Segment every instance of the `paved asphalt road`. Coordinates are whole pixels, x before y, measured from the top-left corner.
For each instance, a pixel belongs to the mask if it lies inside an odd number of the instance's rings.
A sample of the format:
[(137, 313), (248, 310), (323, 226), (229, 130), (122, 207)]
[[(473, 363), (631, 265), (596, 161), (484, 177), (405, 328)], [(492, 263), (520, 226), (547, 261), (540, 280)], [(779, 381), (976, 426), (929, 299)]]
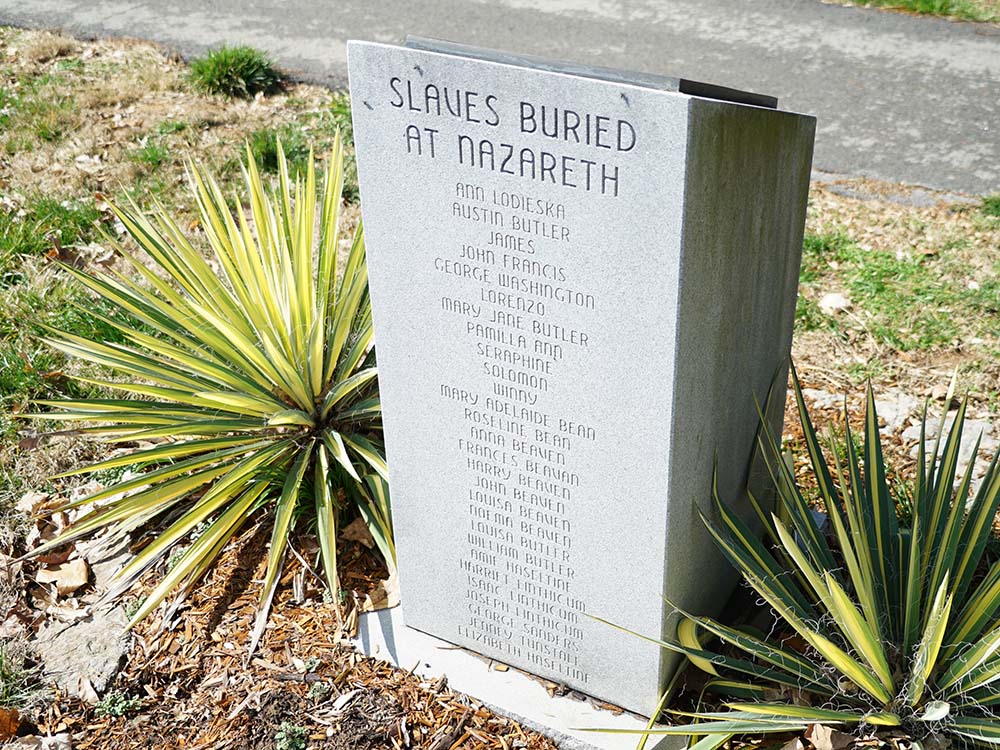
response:
[(819, 116), (815, 166), (824, 171), (881, 178), (970, 193), (1000, 192), (1000, 27), (936, 19), (821, 3), (817, 0), (153, 0), (0, 0), (0, 23), (60, 28), (77, 35), (121, 35), (157, 40), (189, 56), (221, 43), (247, 43), (269, 50), (283, 66), (313, 80), (342, 86), (345, 79), (345, 39), (356, 38), (395, 43), (412, 34), (602, 65), (669, 74), (776, 95), (782, 107)]

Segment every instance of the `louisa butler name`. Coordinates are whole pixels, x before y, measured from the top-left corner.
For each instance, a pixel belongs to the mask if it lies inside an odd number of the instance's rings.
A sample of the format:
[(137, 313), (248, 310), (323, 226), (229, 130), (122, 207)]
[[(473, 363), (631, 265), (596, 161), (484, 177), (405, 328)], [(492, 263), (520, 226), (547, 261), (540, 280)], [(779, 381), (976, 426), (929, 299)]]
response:
[[(497, 95), (392, 76), (388, 83), (390, 106), (428, 118), (455, 118), (470, 128), (470, 132), (459, 132), (452, 143), (445, 145), (439, 140), (440, 128), (414, 124), (407, 125), (404, 132), (407, 153), (436, 159), (443, 153), (449, 153), (460, 165), (509, 175), (528, 180), (617, 197), (621, 188), (620, 166), (606, 160), (609, 153), (625, 154), (634, 150), (637, 142), (636, 128), (629, 120), (521, 99), (513, 106), (511, 115)], [(520, 134), (528, 138), (525, 143), (511, 143), (477, 130), (499, 129), (506, 117), (513, 117)], [(564, 144), (551, 149), (529, 143), (541, 137)], [(568, 151), (566, 144), (579, 145), (593, 149), (586, 157), (579, 155), (579, 150)]]

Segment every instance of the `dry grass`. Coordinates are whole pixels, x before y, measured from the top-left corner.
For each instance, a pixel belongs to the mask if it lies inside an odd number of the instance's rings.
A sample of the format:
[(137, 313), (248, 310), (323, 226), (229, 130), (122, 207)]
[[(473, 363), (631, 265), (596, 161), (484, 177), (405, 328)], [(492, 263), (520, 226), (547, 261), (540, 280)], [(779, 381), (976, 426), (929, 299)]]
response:
[[(52, 196), (77, 197), (98, 192), (113, 195), (140, 182), (161, 197), (170, 197), (183, 180), (183, 158), (190, 157), (220, 169), (233, 169), (239, 146), (256, 130), (294, 125), (321, 146), (332, 133), (334, 121), (327, 114), (334, 96), (320, 87), (292, 85), (279, 95), (245, 101), (195, 94), (186, 82), (186, 68), (150, 43), (122, 40), (75, 43), (40, 32), (0, 29), (0, 77), (8, 98), (16, 99), (8, 126), (1, 131), (0, 186), (15, 192), (27, 191)], [(151, 143), (162, 147), (166, 156), (152, 169), (135, 154)]]
[[(803, 262), (803, 280), (793, 354), (801, 370), (833, 392), (855, 392), (869, 377), (879, 390), (896, 385), (915, 397), (928, 396), (958, 370), (960, 391), (971, 390), (974, 399), (994, 412), (999, 409), (997, 385), (1000, 374), (1000, 331), (995, 322), (1000, 303), (1000, 220), (985, 214), (976, 199), (958, 199), (953, 195), (862, 179), (853, 179), (812, 186), (806, 232), (813, 238), (840, 237), (852, 247), (847, 253), (806, 253)], [(851, 305), (805, 324), (803, 312), (815, 312), (824, 295), (842, 293)], [(915, 198), (934, 205), (916, 206), (900, 202)], [(876, 294), (877, 304), (863, 295)]]

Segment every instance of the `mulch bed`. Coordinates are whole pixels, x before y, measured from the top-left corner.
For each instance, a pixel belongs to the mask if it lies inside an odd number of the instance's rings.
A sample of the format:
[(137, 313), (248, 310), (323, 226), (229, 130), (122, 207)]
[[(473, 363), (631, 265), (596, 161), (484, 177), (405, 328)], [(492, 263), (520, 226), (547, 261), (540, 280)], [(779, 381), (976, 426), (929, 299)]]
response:
[[(549, 740), (495, 714), (475, 701), (449, 690), (445, 676), (432, 682), (356, 653), (348, 642), (358, 611), (376, 597), (387, 572), (374, 554), (358, 542), (344, 542), (340, 551), (346, 599), (339, 607), (323, 599), (323, 589), (311, 571), (295, 557), (287, 562), (281, 589), (260, 647), (247, 663), (247, 643), (252, 630), (258, 595), (254, 582), (263, 575), (262, 543), (268, 537), (258, 528), (250, 529), (195, 592), (170, 627), (163, 627), (158, 614), (138, 625), (129, 661), (112, 688), (124, 697), (142, 699), (141, 709), (125, 717), (103, 716), (81, 700), (58, 695), (37, 723), (38, 735), (70, 734), (77, 750), (137, 750), (141, 748), (262, 750), (276, 748), (276, 736), (283, 727), (304, 728), (310, 749), (423, 748), (430, 750), (469, 748), (548, 750), (555, 747)], [(314, 541), (300, 537), (297, 548), (309, 550)]]

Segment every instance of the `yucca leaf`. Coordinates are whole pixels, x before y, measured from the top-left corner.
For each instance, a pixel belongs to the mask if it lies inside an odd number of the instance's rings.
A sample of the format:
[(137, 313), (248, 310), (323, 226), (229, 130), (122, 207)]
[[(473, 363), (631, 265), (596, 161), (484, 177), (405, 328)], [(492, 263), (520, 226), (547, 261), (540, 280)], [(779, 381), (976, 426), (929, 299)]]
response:
[(830, 611), (848, 641), (856, 652), (862, 656), (886, 690), (891, 693), (894, 689), (893, 677), (883, 643), (833, 575), (828, 571), (824, 571), (823, 576), (829, 592)]
[(958, 560), (954, 567), (953, 577), (955, 581), (953, 589), (956, 601), (963, 601), (971, 585), (983, 556), (1000, 504), (1000, 471), (998, 467), (999, 451), (993, 457), (979, 487), (963, 527), (962, 537), (957, 546), (959, 553)]
[(956, 650), (979, 639), (984, 630), (992, 624), (1000, 607), (1000, 560), (993, 563), (986, 575), (967, 599), (965, 606), (949, 630), (947, 639), (949, 643), (945, 651), (945, 658), (951, 658)]
[[(929, 590), (936, 590), (947, 575), (954, 582), (952, 569), (959, 552), (958, 546), (960, 542), (966, 517), (966, 502), (971, 484), (975, 461), (970, 461), (968, 466), (951, 502), (951, 510), (944, 525), (940, 539), (933, 552), (931, 572), (928, 582)], [(977, 437), (972, 454), (974, 456), (978, 454), (980, 440)]]
[(905, 569), (905, 589), (903, 599), (903, 653), (911, 653), (918, 640), (923, 622), (921, 605), (923, 600), (924, 574), (920, 517), (915, 515), (909, 536), (906, 540), (907, 562)]
[[(677, 624), (677, 638), (679, 643), (686, 648), (697, 651), (705, 651), (703, 645), (698, 637), (697, 631), (698, 623), (696, 620), (683, 616)], [(706, 659), (699, 657), (689, 657), (692, 664), (708, 674), (718, 677), (719, 674), (712, 662)]]
[(325, 446), (321, 443), (317, 448), (317, 461), (314, 467), (315, 476), (314, 480), (316, 512), (317, 535), (319, 540), (323, 567), (329, 589), (335, 596), (339, 591), (337, 571), (337, 552), (336, 548), (337, 532), (337, 517), (338, 509), (335, 496), (331, 489), (330, 464)]
[[(593, 728), (582, 730), (622, 735), (660, 735), (723, 736), (727, 739), (733, 735), (744, 734), (794, 733), (805, 730), (807, 722), (779, 722), (760, 719), (746, 719), (729, 721), (708, 721), (672, 726), (658, 726), (648, 729)], [(725, 740), (721, 740), (715, 747), (721, 746)]]
[(248, 649), (249, 654), (254, 653), (264, 630), (279, 580), (279, 575), (283, 566), (293, 514), (299, 502), (301, 485), (308, 468), (313, 450), (313, 442), (308, 447), (300, 451), (286, 477), (276, 505), (266, 569), (254, 624)]
[(719, 525), (708, 519), (699, 508), (698, 512), (723, 553), (740, 572), (753, 574), (757, 579), (767, 582), (786, 602), (800, 619), (810, 619), (815, 617), (815, 611), (809, 602), (795, 584), (788, 585), (783, 570), (749, 527), (718, 496), (717, 485), (713, 490), (716, 508), (723, 524)]
[(758, 684), (728, 679), (719, 678), (708, 680), (705, 684), (705, 689), (714, 693), (731, 697), (747, 699), (758, 699), (763, 700), (769, 692), (769, 688)]
[(131, 628), (157, 607), (175, 587), (197, 568), (204, 570), (225, 544), (235, 535), (246, 520), (249, 511), (266, 489), (263, 484), (250, 488), (209, 526), (188, 549), (176, 564), (152, 590), (136, 613), (132, 617), (126, 627)]
[(133, 517), (139, 513), (147, 514), (161, 512), (171, 507), (178, 501), (203, 487), (229, 471), (229, 465), (216, 466), (172, 480), (159, 483), (143, 491), (134, 493), (79, 519), (55, 538), (31, 550), (30, 556), (45, 554), (66, 544), (119, 521)]
[[(831, 695), (837, 689), (824, 674), (806, 659), (774, 642), (766, 641), (748, 633), (724, 625), (710, 618), (695, 617), (675, 607), (689, 621), (695, 622), (701, 627), (728, 643), (740, 649), (758, 660), (768, 663), (800, 678), (802, 688), (814, 692)], [(682, 644), (689, 647), (702, 648), (683, 640), (679, 639)]]
[(891, 624), (888, 632), (898, 639), (902, 632), (899, 601), (898, 539), (899, 529), (895, 503), (889, 495), (885, 464), (881, 446), (877, 412), (873, 390), (869, 382), (866, 393), (864, 456), (864, 495), (867, 499), (862, 515), (870, 524), (868, 536), (872, 549), (872, 558), (876, 565), (878, 586), (882, 593), (885, 609), (884, 613)]
[(802, 683), (800, 678), (776, 669), (772, 669), (746, 660), (704, 650), (689, 648), (678, 643), (663, 639), (650, 637), (623, 627), (599, 617), (590, 615), (591, 619), (602, 623), (678, 654), (707, 660), (720, 667), (753, 677), (763, 682), (797, 689), (801, 687)]
[(357, 372), (350, 377), (342, 381), (328, 392), (324, 400), (322, 408), (322, 415), (324, 419), (338, 403), (349, 395), (358, 391), (376, 379), (377, 373), (377, 368), (367, 368)]
[[(80, 499), (60, 506), (59, 510), (65, 510), (95, 503), (116, 496), (124, 496), (138, 489), (155, 485), (162, 485), (167, 480), (194, 474), (198, 471), (207, 468), (213, 471), (232, 464), (249, 452), (267, 448), (272, 443), (258, 440), (252, 443), (214, 449), (209, 445), (201, 445), (202, 450), (198, 454), (137, 475), (129, 479), (125, 479), (89, 494)], [(224, 446), (230, 441), (222, 440), (198, 441), (200, 443), (213, 443)], [(130, 455), (133, 460), (129, 463), (136, 464), (134, 456)]]
[(967, 738), (990, 745), (1000, 745), (1000, 726), (995, 719), (965, 716), (956, 716), (949, 727), (949, 731)]
[(111, 599), (115, 597), (119, 588), (124, 589), (174, 544), (219, 510), (234, 497), (243, 493), (253, 485), (253, 479), (259, 476), (263, 467), (272, 466), (286, 457), (290, 445), (286, 442), (273, 445), (233, 465), (215, 479), (212, 485), (190, 509), (161, 533), (114, 576), (113, 581), (126, 581), (119, 587), (112, 587)]
[(823, 454), (817, 434), (807, 408), (796, 368), (792, 362), (790, 370), (799, 419), (805, 444), (819, 492), (824, 504), (824, 508), (833, 523), (844, 527), (846, 523), (840, 504), (839, 494), (828, 464)]
[[(925, 559), (930, 560), (944, 533), (949, 505), (948, 500), (952, 494), (955, 481), (967, 405), (967, 399), (962, 402), (947, 436), (938, 469), (933, 478), (933, 484), (930, 489), (931, 495), (928, 508), (929, 520), (927, 527), (927, 538), (925, 542)], [(938, 441), (945, 426), (943, 417), (938, 433)]]
[[(868, 721), (871, 716), (876, 716), (876, 721), (883, 724), (888, 717), (871, 713), (842, 711), (780, 703), (749, 703), (734, 702), (726, 704), (730, 709), (750, 715), (758, 715), (762, 717), (773, 717), (784, 720), (804, 720), (810, 723), (860, 723)], [(894, 725), (901, 723), (897, 717)]]
[(365, 475), (365, 488), (359, 488), (362, 496), (358, 506), (370, 532), (390, 570), (394, 570), (396, 562), (396, 554), (392, 531), (392, 517), (388, 482), (380, 475), (376, 473), (370, 473)]
[(950, 695), (947, 691), (954, 685), (963, 680), (989, 660), (993, 658), (1000, 649), (1000, 625), (976, 643), (970, 643), (964, 650), (957, 653), (947, 662), (948, 666), (936, 681), (936, 686), (938, 690)]
[(353, 435), (343, 435), (344, 444), (359, 456), (388, 483), (388, 471), (383, 451), (379, 449), (368, 439), (361, 435), (355, 434)]
[(153, 442), (71, 474), (133, 465), (149, 469), (102, 489), (79, 502), (93, 508), (60, 537), (33, 555), (105, 527), (119, 537), (149, 522), (164, 524), (124, 569), (109, 593), (117, 594), (209, 522), (209, 528), (187, 547), (178, 565), (161, 580), (138, 617), (143, 617), (174, 591), (179, 591), (167, 613), (172, 613), (250, 516), (266, 508), (272, 524), (270, 554), (251, 643), (256, 646), (281, 576), (282, 563), (302, 496), (313, 499), (326, 579), (336, 587), (336, 531), (340, 512), (352, 505), (363, 516), (391, 568), (395, 557), (381, 427), (363, 236), (359, 226), (343, 274), (336, 274), (344, 144), (336, 137), (320, 208), (317, 204), (317, 179), (312, 161), (293, 179), (280, 146), (277, 187), (269, 189), (252, 160), (243, 166), (247, 195), (229, 202), (212, 174), (188, 164), (188, 176), (211, 258), (197, 248), (159, 204), (146, 214), (132, 201), (113, 208), (130, 236), (147, 253), (140, 260), (118, 246), (132, 273), (67, 270), (88, 289), (124, 313), (124, 317), (98, 313), (100, 320), (123, 335), (125, 343), (94, 342), (75, 334), (49, 329), (47, 341), (69, 356), (82, 358), (115, 374), (85, 381), (127, 393), (127, 398), (70, 400), (40, 404), (51, 409), (37, 416), (74, 425), (73, 434), (97, 436), (112, 444)]
[(273, 414), (267, 421), (268, 427), (285, 426), (298, 426), (310, 428), (315, 427), (315, 421), (309, 414), (298, 409), (286, 409)]
[(933, 600), (929, 604), (925, 619), (924, 633), (913, 657), (905, 693), (906, 699), (911, 707), (917, 705), (923, 695), (927, 681), (937, 663), (937, 657), (941, 647), (948, 622), (952, 600), (948, 593), (948, 580), (947, 575), (939, 587)]
[(53, 476), (53, 479), (69, 477), (85, 473), (105, 471), (126, 466), (141, 466), (188, 457), (194, 454), (210, 453), (214, 451), (235, 447), (243, 447), (243, 450), (252, 450), (256, 447), (262, 447), (267, 443), (256, 436), (235, 436), (188, 442), (168, 442), (105, 459), (83, 467), (74, 468)]
[(330, 454), (356, 482), (360, 483), (362, 481), (348, 453), (343, 436), (336, 430), (328, 429), (322, 436), (323, 442)]

